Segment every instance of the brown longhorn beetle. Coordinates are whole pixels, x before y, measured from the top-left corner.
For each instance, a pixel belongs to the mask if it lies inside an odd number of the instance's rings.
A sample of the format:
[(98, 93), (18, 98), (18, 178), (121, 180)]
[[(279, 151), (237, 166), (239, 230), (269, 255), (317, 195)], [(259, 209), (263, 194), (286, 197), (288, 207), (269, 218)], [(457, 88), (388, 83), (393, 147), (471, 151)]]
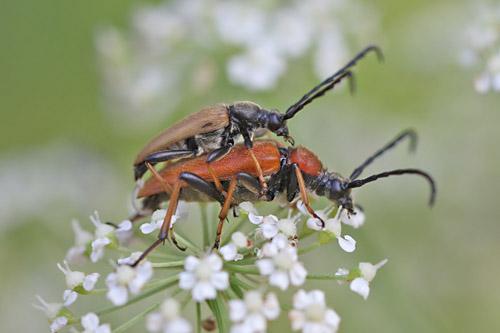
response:
[(143, 205), (145, 209), (156, 209), (163, 200), (171, 200), (156, 242), (147, 249), (134, 265), (141, 261), (157, 246), (170, 237), (175, 245), (183, 250), (176, 241), (170, 221), (177, 207), (178, 200), (197, 201), (217, 201), (222, 205), (214, 248), (218, 248), (224, 222), (231, 207), (245, 201), (271, 201), (279, 196), (285, 195), (288, 202), (293, 201), (299, 193), (305, 206), (311, 215), (321, 220), (309, 205), (308, 192), (313, 192), (320, 196), (325, 196), (350, 214), (355, 214), (353, 201), (351, 195), (351, 189), (359, 187), (378, 179), (395, 175), (414, 174), (424, 177), (430, 183), (431, 191), (429, 203), (432, 207), (436, 191), (434, 179), (427, 173), (417, 169), (398, 169), (379, 173), (363, 179), (357, 179), (366, 167), (385, 152), (407, 137), (411, 139), (411, 148), (415, 148), (416, 134), (413, 130), (406, 130), (400, 134), (370, 157), (351, 173), (350, 177), (346, 178), (335, 172), (328, 172), (314, 153), (303, 146), (283, 148), (279, 142), (274, 140), (256, 140), (251, 149), (262, 169), (268, 187), (262, 196), (262, 185), (258, 179), (258, 175), (253, 165), (253, 159), (244, 144), (238, 144), (226, 155), (212, 164), (213, 170), (220, 180), (226, 195), (219, 191), (213, 181), (205, 160), (205, 155), (175, 162), (166, 166), (147, 181), (137, 194), (137, 198), (144, 198)]
[(346, 77), (350, 78), (351, 90), (353, 90), (352, 73), (348, 70), (369, 52), (374, 51), (381, 60), (383, 55), (377, 46), (369, 46), (361, 52), (342, 68), (315, 87), (294, 104), (288, 108), (284, 114), (275, 109), (267, 110), (252, 102), (242, 101), (229, 105), (221, 103), (204, 108), (186, 117), (160, 133), (147, 143), (140, 151), (134, 160), (134, 171), (136, 180), (142, 177), (148, 169), (153, 173), (153, 165), (162, 162), (193, 157), (207, 154), (205, 158), (208, 169), (217, 189), (222, 192), (222, 187), (211, 164), (227, 155), (240, 135), (242, 136), (248, 153), (252, 160), (252, 164), (262, 185), (263, 192), (267, 186), (261, 166), (251, 150), (256, 132), (263, 134), (268, 130), (279, 136), (283, 136), (285, 140), (293, 145), (295, 140), (290, 136), (286, 122), (313, 100), (323, 95)]

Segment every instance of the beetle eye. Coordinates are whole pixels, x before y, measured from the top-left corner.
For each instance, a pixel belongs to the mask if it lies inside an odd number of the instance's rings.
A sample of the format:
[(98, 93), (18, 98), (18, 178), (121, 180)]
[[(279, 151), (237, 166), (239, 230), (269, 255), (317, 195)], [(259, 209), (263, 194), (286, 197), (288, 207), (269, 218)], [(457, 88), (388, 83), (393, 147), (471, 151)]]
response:
[(336, 179), (333, 179), (330, 183), (330, 188), (331, 192), (336, 193), (340, 193), (342, 191), (341, 184), (340, 180)]
[(280, 116), (280, 114), (276, 113), (270, 113), (269, 116), (268, 128), (273, 132), (275, 132), (279, 130), (283, 125), (283, 122)]

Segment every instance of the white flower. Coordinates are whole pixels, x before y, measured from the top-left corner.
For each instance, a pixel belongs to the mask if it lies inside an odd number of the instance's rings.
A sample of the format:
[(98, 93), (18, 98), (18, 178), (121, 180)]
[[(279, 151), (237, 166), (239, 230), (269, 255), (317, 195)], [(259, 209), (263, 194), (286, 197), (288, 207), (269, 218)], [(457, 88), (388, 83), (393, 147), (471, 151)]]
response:
[(356, 278), (351, 282), (350, 287), (351, 290), (359, 294), (366, 300), (369, 294), (370, 290), (369, 286), (369, 282), (371, 282), (375, 276), (378, 269), (387, 263), (387, 258), (378, 263), (374, 265), (370, 263), (365, 262), (361, 262), (359, 265), (360, 273), (361, 271), (361, 276)]
[(248, 248), (250, 244), (249, 238), (243, 233), (238, 231), (239, 232), (234, 232), (231, 236), (231, 242), (228, 244), (220, 248), (219, 252), (223, 257), (225, 261), (235, 261), (243, 259), (243, 255), (238, 253), (238, 249)]
[(286, 290), (290, 283), (295, 286), (299, 286), (304, 283), (307, 275), (307, 272), (302, 263), (298, 262), (297, 249), (289, 244), (286, 236), (282, 234), (279, 234), (269, 243), (264, 244), (262, 251), (263, 255), (268, 258), (258, 260), (256, 264), (261, 275), (269, 276), (269, 283), (280, 288), (282, 290)]
[(207, 299), (215, 299), (216, 297), (217, 290), (224, 290), (228, 288), (229, 284), (229, 274), (222, 270), (223, 262), (221, 258), (215, 254), (210, 254), (203, 258), (199, 259), (193, 256), (188, 256), (185, 261), (184, 265), (185, 271), (179, 274), (179, 288), (186, 290), (192, 290), (192, 297), (197, 303)]
[(280, 313), (280, 307), (278, 299), (274, 293), (269, 293), (263, 301), (260, 291), (252, 290), (245, 293), (243, 300), (236, 299), (228, 301), (229, 309), (229, 316), (234, 325), (230, 328), (232, 333), (248, 332), (249, 333), (266, 331), (267, 327), (267, 321), (276, 319)]
[(93, 273), (88, 275), (82, 272), (76, 271), (72, 271), (69, 267), (67, 260), (64, 261), (65, 268), (58, 263), (57, 266), (65, 275), (66, 279), (66, 284), (68, 289), (64, 291), (63, 296), (64, 303), (66, 306), (72, 304), (77, 298), (77, 292), (82, 293), (89, 292), (93, 290), (98, 278), (101, 275), (98, 273)]
[(65, 274), (67, 287), (72, 290), (79, 286), (81, 286), (85, 291), (89, 292), (93, 290), (98, 278), (101, 275), (98, 273), (86, 274), (82, 272), (76, 271), (71, 271), (67, 261), (64, 261), (65, 268), (58, 263), (57, 265), (60, 270)]
[(180, 316), (180, 305), (176, 299), (169, 298), (162, 303), (160, 307), (160, 311), (149, 314), (146, 318), (146, 327), (149, 332), (161, 332), (184, 333), (188, 333), (192, 331), (191, 325), (187, 320)]
[(96, 228), (95, 233), (95, 239), (92, 243), (92, 251), (90, 257), (92, 262), (96, 262), (104, 256), (104, 248), (109, 245), (117, 242), (116, 235), (114, 234), (115, 228), (112, 226), (101, 222), (97, 211), (95, 211), (93, 217), (91, 214), (90, 219)]
[(119, 243), (123, 243), (127, 241), (133, 234), (133, 223), (129, 220), (125, 220), (120, 223), (114, 231), (115, 234), (119, 242)]
[(84, 329), (85, 330), (81, 333), (111, 333), (111, 328), (110, 324), (105, 324), (99, 325), (100, 321), (99, 322), (99, 317), (94, 313), (91, 312), (83, 316), (81, 320), (81, 323)]
[(153, 273), (152, 264), (148, 261), (144, 261), (134, 268), (128, 265), (120, 265), (116, 268), (116, 272), (109, 274), (106, 279), (106, 285), (108, 288), (107, 298), (115, 305), (119, 306), (125, 304), (127, 301), (129, 292), (134, 295), (138, 294), (146, 282), (152, 277)]
[(318, 332), (322, 333), (337, 332), (340, 322), (340, 318), (334, 310), (326, 307), (325, 296), (323, 291), (317, 290), (313, 290), (307, 293), (301, 289), (296, 292), (293, 297), (293, 301), (294, 309), (289, 312), (289, 318), (291, 322), (293, 330), (301, 330), (305, 333), (314, 333)]
[(43, 300), (38, 294), (37, 298), (42, 305), (33, 304), (34, 307), (44, 312), (46, 316), (50, 323), (51, 332), (57, 332), (65, 326), (68, 322), (68, 316), (72, 316), (72, 313), (64, 307), (65, 305), (58, 303), (48, 303)]
[(78, 264), (84, 264), (88, 258), (85, 255), (86, 247), (87, 243), (91, 242), (94, 238), (91, 233), (82, 229), (79, 224), (77, 220), (73, 219), (72, 222), (72, 226), (75, 236), (75, 245), (71, 247), (68, 251), (66, 255), (66, 260), (71, 263)]
[(341, 212), (340, 218), (341, 222), (347, 225), (349, 225), (356, 229), (363, 225), (365, 220), (365, 216), (364, 212), (357, 208), (354, 209), (355, 214), (349, 214), (347, 210), (343, 209)]
[[(333, 206), (328, 206), (323, 210), (315, 211), (316, 215), (322, 219), (325, 224), (323, 229), (322, 224), (320, 219), (312, 217), (309, 218), (306, 223), (309, 228), (313, 230), (320, 231), (325, 231), (337, 238), (339, 245), (344, 251), (349, 252), (353, 252), (355, 249), (356, 241), (350, 236), (346, 234), (343, 238), (341, 232), (342, 229), (340, 215), (343, 210), (341, 205), (338, 207), (336, 215), (332, 218), (328, 218), (328, 216), (333, 210)], [(305, 215), (310, 215), (301, 201), (300, 200), (297, 204), (298, 209)], [(328, 238), (325, 242), (331, 241)]]
[(220, 37), (225, 41), (234, 44), (241, 45), (254, 43), (258, 43), (265, 34), (265, 12), (257, 8), (250, 3), (240, 2), (230, 2), (226, 1), (218, 4), (214, 12), (214, 18)]
[(283, 58), (279, 53), (272, 41), (260, 41), (248, 49), (247, 53), (238, 55), (231, 58), (227, 63), (227, 72), (229, 79), (232, 83), (246, 86), (249, 90), (264, 90), (269, 89), (275, 86), (279, 77), (282, 75), (286, 68), (286, 64)]
[[(151, 221), (149, 223), (145, 223), (140, 226), (140, 230), (145, 234), (147, 234), (151, 233), (156, 230), (160, 229), (164, 221), (167, 211), (168, 210), (162, 209), (158, 209), (153, 213), (151, 217)], [(170, 229), (171, 228), (172, 228), (175, 222), (179, 219), (179, 215), (173, 215), (171, 219)]]

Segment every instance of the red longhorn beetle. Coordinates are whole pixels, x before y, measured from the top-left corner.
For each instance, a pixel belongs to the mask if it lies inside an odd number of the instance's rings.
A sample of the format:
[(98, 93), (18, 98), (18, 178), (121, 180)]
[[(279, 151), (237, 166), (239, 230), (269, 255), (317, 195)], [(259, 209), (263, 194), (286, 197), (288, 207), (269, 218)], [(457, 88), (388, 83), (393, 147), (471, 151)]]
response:
[[(186, 117), (160, 133), (147, 143), (140, 151), (134, 160), (134, 171), (136, 180), (142, 177), (148, 168), (152, 171), (154, 164), (161, 162), (194, 157), (206, 154), (205, 158), (211, 178), (219, 191), (223, 191), (222, 186), (216, 176), (217, 173), (212, 163), (224, 157), (230, 151), (239, 135), (243, 137), (246, 149), (252, 160), (251, 164), (265, 192), (267, 185), (265, 181), (265, 175), (252, 151), (252, 141), (257, 130), (271, 131), (280, 136), (293, 145), (295, 140), (290, 136), (286, 122), (313, 100), (323, 95), (346, 77), (351, 78), (353, 74), (348, 70), (355, 65), (357, 61), (371, 51), (376, 52), (380, 60), (383, 57), (379, 48), (375, 46), (368, 46), (342, 68), (310, 91), (297, 102), (289, 107), (284, 114), (275, 109), (267, 110), (252, 102), (246, 101), (236, 102), (231, 105), (221, 103), (204, 108)], [(351, 91), (354, 86), (351, 79)]]
[(413, 130), (406, 130), (378, 151), (353, 171), (348, 179), (335, 172), (328, 172), (314, 153), (303, 146), (282, 148), (276, 140), (255, 140), (252, 150), (260, 165), (268, 186), (265, 194), (261, 195), (262, 188), (253, 165), (253, 160), (244, 144), (237, 145), (221, 159), (213, 162), (212, 166), (217, 176), (222, 182), (226, 196), (216, 188), (203, 156), (178, 161), (167, 166), (147, 181), (137, 194), (137, 198), (144, 198), (143, 207), (149, 209), (156, 209), (163, 200), (171, 200), (156, 242), (148, 248), (134, 265), (143, 259), (157, 246), (170, 236), (174, 244), (181, 249), (176, 240), (169, 221), (176, 210), (178, 200), (197, 201), (218, 201), (222, 205), (214, 248), (218, 248), (222, 231), (223, 223), (231, 206), (246, 201), (272, 201), (276, 196), (285, 195), (288, 202), (293, 201), (299, 193), (305, 206), (311, 215), (320, 219), (309, 205), (308, 192), (313, 192), (320, 196), (324, 196), (354, 215), (354, 207), (350, 190), (381, 178), (395, 175), (414, 174), (424, 177), (431, 185), (431, 194), (429, 204), (433, 205), (436, 191), (435, 182), (429, 174), (417, 169), (398, 169), (384, 172), (362, 179), (357, 179), (365, 168), (381, 155), (406, 137), (411, 139), (411, 147), (415, 147), (416, 135)]

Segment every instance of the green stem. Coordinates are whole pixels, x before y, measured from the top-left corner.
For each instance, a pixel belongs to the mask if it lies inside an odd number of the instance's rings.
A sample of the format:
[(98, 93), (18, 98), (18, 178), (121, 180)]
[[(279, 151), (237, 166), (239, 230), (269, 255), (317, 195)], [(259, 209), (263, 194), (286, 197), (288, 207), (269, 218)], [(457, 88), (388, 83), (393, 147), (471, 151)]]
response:
[(347, 275), (312, 275), (308, 274), (306, 278), (309, 280), (347, 280)]
[(207, 210), (207, 204), (205, 203), (200, 203), (202, 225), (203, 239), (203, 247), (206, 248), (208, 247), (210, 242), (209, 229), (209, 224)]
[[(153, 253), (152, 253), (148, 255), (148, 258), (152, 259), (163, 260), (167, 260), (165, 261), (172, 260), (180, 260), (184, 258), (185, 256), (168, 255), (164, 255)], [(127, 248), (119, 246), (115, 250), (119, 252), (130, 254), (137, 251)]]
[(232, 264), (224, 263), (224, 269), (225, 269), (232, 272), (239, 273), (251, 274), (255, 275), (259, 275), (260, 274), (258, 269), (253, 267), (243, 267), (238, 265)]
[(111, 332), (116, 333), (124, 331), (128, 328), (136, 323), (158, 307), (162, 303), (160, 302), (148, 308), (134, 317), (129, 320), (118, 327)]
[(199, 302), (196, 302), (196, 306), (197, 320), (197, 332), (200, 333), (201, 333), (201, 306)]
[(298, 252), (299, 255), (309, 252), (320, 247), (322, 244), (318, 243), (320, 242), (316, 242), (303, 249), (300, 249)]
[(152, 264), (153, 269), (154, 268), (176, 268), (183, 267), (184, 265), (184, 261), (175, 261), (171, 262), (155, 263)]
[(230, 282), (232, 286), (236, 286), (237, 288), (241, 288), (246, 290), (250, 290), (253, 289), (253, 288), (244, 282), (240, 280), (233, 274), (231, 274), (230, 277)]

